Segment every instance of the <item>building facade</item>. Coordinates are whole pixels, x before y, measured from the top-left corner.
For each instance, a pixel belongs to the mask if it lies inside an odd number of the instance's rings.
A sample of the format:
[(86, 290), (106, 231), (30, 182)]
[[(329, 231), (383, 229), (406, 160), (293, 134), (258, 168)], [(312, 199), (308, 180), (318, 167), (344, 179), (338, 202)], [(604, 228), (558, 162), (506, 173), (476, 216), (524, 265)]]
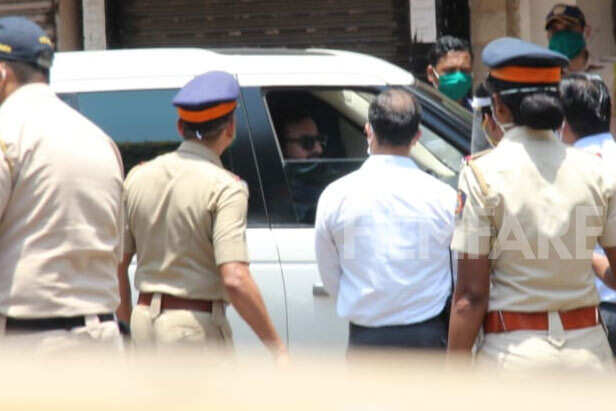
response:
[(484, 46), (495, 37), (512, 36), (547, 46), (544, 24), (545, 17), (552, 6), (560, 2), (578, 5), (584, 12), (591, 29), (587, 35), (590, 53), (611, 67), (616, 59), (614, 15), (616, 11), (616, 0), (358, 0), (54, 0), (2, 0), (0, 4), (0, 15), (25, 15), (40, 24), (56, 42), (58, 50), (190, 46), (216, 48), (237, 47), (318, 47), (351, 50), (381, 57), (423, 76), (431, 43), (418, 42), (413, 35), (411, 3), (432, 4), (436, 35), (452, 34), (470, 40), (475, 55), (474, 70), (476, 80), (484, 78), (485, 70), (479, 57)]

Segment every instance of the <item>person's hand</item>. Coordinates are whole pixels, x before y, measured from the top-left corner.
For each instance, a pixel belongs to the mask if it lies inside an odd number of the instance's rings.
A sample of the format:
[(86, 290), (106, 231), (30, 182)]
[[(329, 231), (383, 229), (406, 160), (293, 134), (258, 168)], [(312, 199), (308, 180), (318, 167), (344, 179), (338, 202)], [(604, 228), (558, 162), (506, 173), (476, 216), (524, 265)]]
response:
[(281, 341), (273, 350), (274, 355), (277, 368), (285, 369), (288, 368), (290, 364), (290, 360), (287, 348)]
[(284, 369), (288, 368), (290, 365), (290, 360), (288, 352), (285, 350), (286, 351), (277, 354), (276, 359), (276, 364), (278, 368)]

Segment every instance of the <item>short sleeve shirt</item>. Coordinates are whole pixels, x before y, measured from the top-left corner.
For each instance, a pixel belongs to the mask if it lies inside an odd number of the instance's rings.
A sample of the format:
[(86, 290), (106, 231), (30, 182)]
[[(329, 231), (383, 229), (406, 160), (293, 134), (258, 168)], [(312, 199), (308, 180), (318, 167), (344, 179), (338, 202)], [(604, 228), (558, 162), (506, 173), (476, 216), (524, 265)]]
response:
[(458, 192), (459, 202), (452, 248), (459, 252), (478, 255), (489, 255), (492, 262), (492, 268), (489, 310), (529, 311), (546, 311), (567, 310), (598, 304), (591, 263), (592, 252), (597, 241), (605, 247), (616, 246), (616, 201), (614, 197), (614, 179), (598, 157), (567, 146), (560, 142), (552, 132), (517, 127), (507, 132), (499, 145), (487, 154), (471, 160), (476, 168), (466, 166), (461, 173)]
[(195, 299), (227, 299), (217, 267), (226, 262), (249, 262), (245, 235), (248, 198), (247, 185), (237, 177), (223, 168), (218, 156), (202, 144), (192, 141), (184, 141), (175, 152), (165, 154), (134, 168), (125, 181), (125, 203), (127, 219), (125, 230), (125, 253), (136, 252), (138, 265), (135, 277), (136, 287), (143, 292), (157, 292)]
[(46, 84), (35, 83), (21, 86), (5, 100), (0, 109), (0, 314), (18, 318), (34, 318), (68, 316), (114, 312), (119, 302), (117, 270), (122, 248), (122, 188), (123, 172), (120, 154), (112, 140), (99, 128), (60, 100)]

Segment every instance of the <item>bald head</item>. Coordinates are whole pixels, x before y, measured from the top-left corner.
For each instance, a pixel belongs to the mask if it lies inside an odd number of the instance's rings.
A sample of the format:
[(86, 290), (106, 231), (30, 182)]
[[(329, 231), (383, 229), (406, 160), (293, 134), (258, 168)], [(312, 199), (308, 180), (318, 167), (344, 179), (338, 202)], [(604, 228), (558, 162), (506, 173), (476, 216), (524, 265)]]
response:
[(401, 146), (409, 145), (414, 137), (417, 133), (421, 117), (421, 108), (413, 96), (408, 92), (402, 89), (390, 89), (380, 93), (370, 105), (369, 110), (369, 122), (380, 145)]

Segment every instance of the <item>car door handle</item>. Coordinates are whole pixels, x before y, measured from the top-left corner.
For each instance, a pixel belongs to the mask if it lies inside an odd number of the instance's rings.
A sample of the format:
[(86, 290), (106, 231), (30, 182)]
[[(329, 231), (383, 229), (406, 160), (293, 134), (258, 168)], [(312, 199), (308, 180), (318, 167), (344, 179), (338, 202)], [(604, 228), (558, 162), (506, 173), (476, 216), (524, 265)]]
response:
[(315, 283), (312, 290), (313, 296), (327, 297), (329, 294), (322, 283)]

